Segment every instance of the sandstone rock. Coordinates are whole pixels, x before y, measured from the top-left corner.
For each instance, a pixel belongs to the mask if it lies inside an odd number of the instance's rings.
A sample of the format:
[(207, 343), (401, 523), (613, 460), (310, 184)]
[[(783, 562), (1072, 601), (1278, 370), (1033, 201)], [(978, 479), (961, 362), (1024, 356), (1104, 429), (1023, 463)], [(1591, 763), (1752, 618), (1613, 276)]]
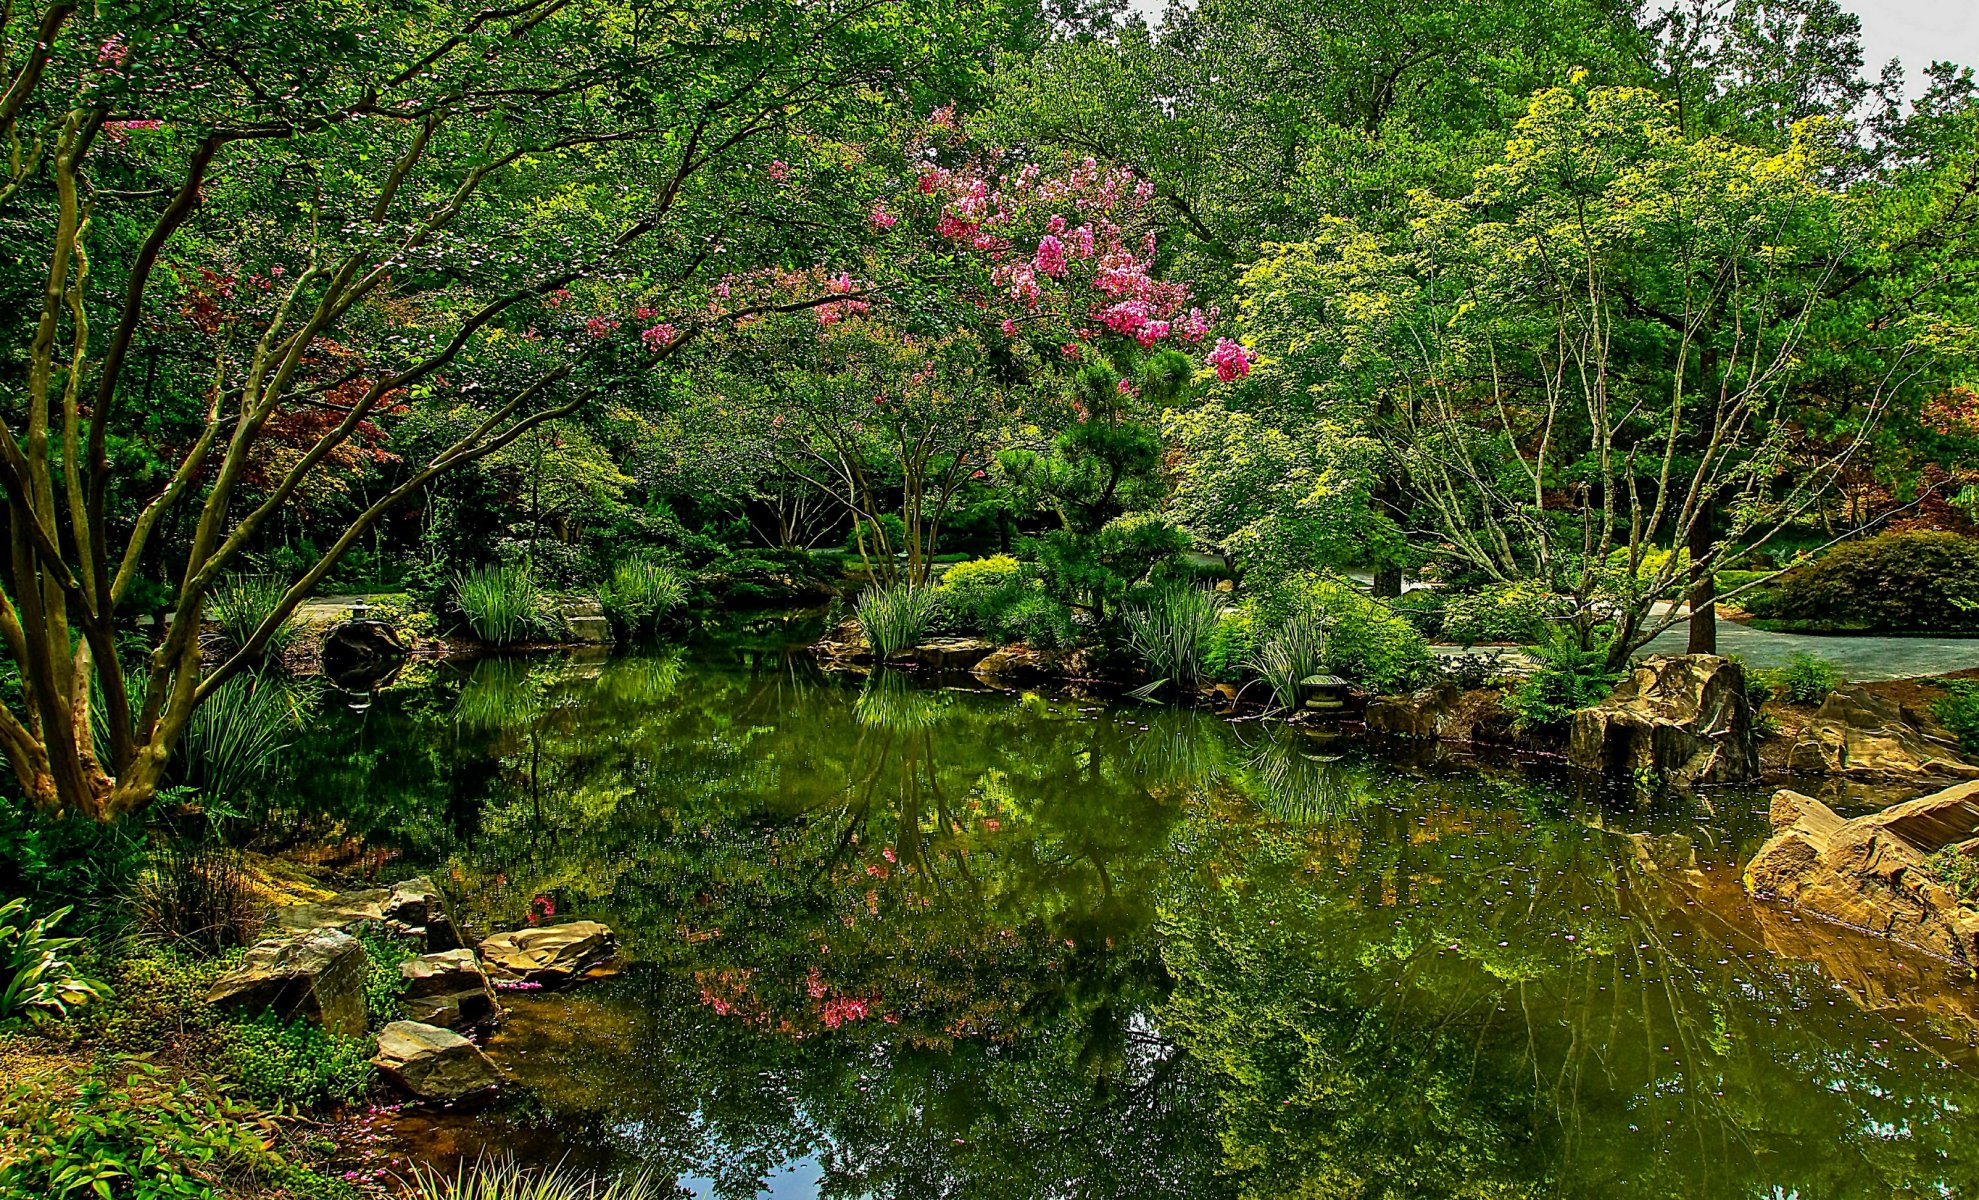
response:
[(848, 618), (832, 629), (818, 642), (810, 648), (821, 657), (832, 662), (863, 664), (872, 663), (874, 656), (861, 628), (855, 619)]
[(1083, 661), (1077, 651), (1034, 649), (1026, 645), (1019, 644), (1000, 648), (979, 660), (973, 666), (974, 673), (987, 682), (1002, 683), (1063, 678), (1078, 674)]
[(1979, 833), (1979, 782), (1975, 780), (1868, 815), (1846, 820), (1818, 800), (1784, 789), (1773, 798), (1771, 817), (1774, 833), (1745, 869), (1744, 882), (1749, 893), (1780, 899), (1830, 920), (1876, 933), (1935, 955), (1979, 968), (1979, 912), (1960, 906), (1950, 891), (1934, 879), (1925, 860), (1942, 848), (1970, 843)]
[(1602, 703), (1574, 714), (1568, 750), (1569, 761), (1583, 769), (1621, 776), (1648, 769), (1677, 787), (1742, 782), (1759, 774), (1759, 760), (1742, 667), (1727, 658), (1707, 654), (1649, 658)]
[(609, 927), (594, 921), (577, 921), (559, 925), (538, 927), (495, 935), (481, 942), (480, 951), (487, 972), (493, 979), (534, 982), (553, 985), (566, 982), (590, 968), (609, 960), (615, 951), (615, 938)]
[(906, 651), (902, 657), (932, 668), (947, 670), (970, 670), (998, 649), (993, 642), (980, 638), (944, 638), (925, 641)]
[(398, 668), (410, 652), (391, 623), (375, 619), (353, 618), (335, 625), (326, 634), (321, 653), (322, 669), (337, 685), (363, 692)]
[(285, 929), (300, 931), (319, 929), (347, 930), (356, 925), (380, 925), (394, 935), (419, 943), (428, 951), (452, 950), (461, 945), (457, 932), (443, 910), (441, 897), (428, 878), (420, 877), (385, 888), (354, 891), (341, 894), (327, 901), (280, 907), (275, 910), (275, 921)]
[(1925, 735), (1900, 706), (1860, 687), (1838, 689), (1826, 698), (1812, 720), (1802, 730), (1789, 751), (1789, 768), (1796, 773), (1838, 775), (1853, 779), (1917, 781), (1979, 778), (1979, 766), (1962, 760), (1952, 745)]
[(371, 1062), (390, 1080), (418, 1099), (448, 1104), (486, 1098), (500, 1085), (500, 1072), (479, 1047), (454, 1031), (414, 1021), (397, 1021), (387, 1025), (378, 1037), (377, 1052)]
[(249, 950), (240, 966), (218, 979), (206, 998), (209, 1003), (254, 1014), (269, 1008), (284, 1017), (305, 1017), (330, 1032), (358, 1037), (366, 1031), (364, 989), (369, 970), (369, 958), (358, 940), (336, 929), (319, 929), (287, 937), (264, 940)]
[(1426, 739), (1455, 740), (1469, 734), (1468, 723), (1461, 720), (1460, 711), (1466, 694), (1453, 683), (1443, 682), (1410, 693), (1375, 697), (1369, 700), (1365, 716), (1368, 729), (1397, 736)]
[(400, 964), (407, 1010), (414, 1021), (458, 1030), (497, 1019), (501, 1012), (492, 985), (473, 952), (464, 948), (424, 955)]
[(593, 599), (578, 598), (565, 601), (562, 610), (563, 621), (572, 642), (606, 646), (614, 641), (612, 626), (601, 605)]

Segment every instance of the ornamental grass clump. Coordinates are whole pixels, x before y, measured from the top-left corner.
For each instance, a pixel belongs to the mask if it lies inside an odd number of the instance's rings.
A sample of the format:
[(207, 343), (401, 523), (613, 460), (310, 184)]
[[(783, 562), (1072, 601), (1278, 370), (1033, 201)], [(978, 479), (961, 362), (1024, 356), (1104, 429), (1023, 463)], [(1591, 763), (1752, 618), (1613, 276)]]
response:
[(539, 1170), (526, 1169), (512, 1162), (482, 1160), (449, 1176), (430, 1168), (413, 1167), (405, 1200), (658, 1200), (660, 1192), (649, 1176), (643, 1174), (603, 1176), (565, 1165)]
[(613, 624), (623, 629), (636, 632), (650, 631), (686, 601), (687, 583), (681, 572), (669, 565), (648, 558), (630, 558), (616, 564), (610, 578), (599, 588), (597, 600)]
[(940, 600), (933, 588), (904, 583), (887, 586), (874, 586), (861, 594), (856, 605), (856, 619), (870, 647), (880, 661), (886, 661), (921, 641), (929, 631), (939, 610)]
[(1250, 664), (1271, 691), (1275, 702), (1281, 708), (1291, 709), (1299, 707), (1307, 680), (1321, 673), (1325, 662), (1327, 643), (1325, 621), (1322, 614), (1307, 608), (1295, 612), (1262, 642)]
[[(244, 648), (260, 626), (277, 609), (289, 586), (276, 576), (268, 574), (229, 574), (215, 584), (207, 600), (207, 613), (220, 628), (222, 635), (230, 646), (236, 649)], [(264, 647), (264, 653), (278, 653), (295, 637), (292, 623), (285, 621), (271, 635)]]
[(1127, 609), (1121, 614), (1127, 630), (1129, 646), (1153, 675), (1185, 683), (1193, 682), (1201, 676), (1205, 654), (1215, 633), (1221, 610), (1212, 593), (1196, 588), (1178, 587), (1159, 591), (1147, 605)]
[(542, 595), (530, 566), (521, 562), (478, 568), (457, 577), (454, 585), (455, 601), (476, 637), (485, 642), (500, 645), (524, 640), (537, 628)]

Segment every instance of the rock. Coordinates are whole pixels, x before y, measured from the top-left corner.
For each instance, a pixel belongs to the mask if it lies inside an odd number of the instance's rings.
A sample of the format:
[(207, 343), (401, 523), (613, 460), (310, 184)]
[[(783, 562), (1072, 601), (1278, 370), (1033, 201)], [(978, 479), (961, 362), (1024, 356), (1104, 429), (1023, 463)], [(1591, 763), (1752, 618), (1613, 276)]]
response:
[(318, 929), (295, 935), (261, 941), (248, 951), (240, 966), (220, 978), (209, 992), (207, 1002), (253, 1014), (269, 1008), (285, 1018), (304, 1017), (332, 1033), (359, 1036), (366, 1031), (364, 990), (369, 971), (369, 959), (358, 940), (336, 929)]
[(1468, 736), (1470, 722), (1462, 717), (1465, 693), (1453, 683), (1443, 682), (1410, 693), (1375, 697), (1369, 700), (1364, 718), (1368, 729), (1401, 737), (1446, 740), (1458, 740)]
[(814, 653), (827, 660), (842, 663), (867, 664), (873, 661), (874, 655), (857, 620), (848, 618), (837, 625), (811, 647)]
[(612, 626), (601, 605), (593, 599), (577, 598), (565, 602), (562, 611), (565, 626), (573, 642), (592, 645), (609, 645), (615, 640)]
[(343, 893), (327, 901), (278, 907), (274, 914), (278, 924), (289, 930), (346, 929), (362, 924), (382, 925), (388, 932), (416, 942), (429, 952), (456, 949), (462, 944), (452, 923), (443, 910), (441, 897), (427, 877), (419, 877), (380, 889), (369, 889)]
[(498, 1019), (501, 1011), (493, 987), (473, 952), (463, 948), (421, 956), (399, 964), (408, 1013), (414, 1021), (458, 1030)]
[(353, 691), (369, 691), (399, 668), (410, 652), (391, 623), (376, 619), (352, 618), (333, 626), (326, 634), (321, 653), (322, 666), (325, 674), (340, 687)]
[(615, 951), (615, 938), (609, 927), (594, 921), (577, 921), (559, 925), (537, 927), (495, 935), (481, 942), (480, 951), (488, 975), (498, 980), (537, 982), (552, 985), (562, 983), (611, 958)]
[(1568, 749), (1569, 761), (1583, 769), (1618, 776), (1648, 770), (1677, 787), (1734, 783), (1758, 777), (1759, 759), (1742, 666), (1729, 659), (1711, 654), (1648, 658), (1602, 704), (1574, 713)]
[(500, 1072), (480, 1048), (454, 1031), (415, 1021), (394, 1021), (379, 1033), (373, 1064), (388, 1078), (417, 1099), (450, 1104), (487, 1098), (500, 1085)]
[(1979, 778), (1979, 766), (1963, 761), (1952, 745), (1926, 735), (1900, 706), (1861, 687), (1848, 687), (1831, 692), (1809, 723), (1801, 731), (1789, 751), (1788, 766), (1794, 773), (1837, 775), (1859, 780), (1929, 781)]
[(1026, 645), (1018, 644), (998, 649), (974, 663), (973, 672), (987, 682), (1000, 683), (1067, 678), (1078, 674), (1084, 661), (1077, 651), (1034, 649)]
[(1946, 846), (1979, 846), (1979, 781), (1972, 781), (1877, 812), (1846, 820), (1816, 799), (1786, 789), (1775, 794), (1770, 814), (1774, 831), (1744, 872), (1744, 885), (1752, 894), (1776, 898), (1832, 921), (1876, 933), (1940, 957), (1979, 967), (1979, 912), (1960, 906), (1953, 894), (1933, 877), (1926, 860)]
[(968, 670), (974, 668), (997, 649), (994, 643), (980, 638), (958, 638), (931, 639), (920, 643), (905, 652), (902, 657), (934, 669), (951, 670)]

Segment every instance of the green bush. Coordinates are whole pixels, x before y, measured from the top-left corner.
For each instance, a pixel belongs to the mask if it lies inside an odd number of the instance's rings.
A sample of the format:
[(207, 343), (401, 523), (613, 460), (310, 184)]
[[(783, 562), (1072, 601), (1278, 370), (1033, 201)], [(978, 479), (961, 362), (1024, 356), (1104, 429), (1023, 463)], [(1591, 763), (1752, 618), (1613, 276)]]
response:
[(1979, 855), (1954, 845), (1942, 848), (1932, 856), (1927, 865), (1932, 875), (1955, 895), (1960, 904), (1979, 909)]
[(874, 586), (861, 593), (856, 604), (856, 619), (876, 657), (884, 661), (917, 644), (926, 636), (937, 618), (940, 601), (934, 588), (902, 583), (889, 586)]
[(1789, 659), (1788, 665), (1768, 674), (1768, 678), (1773, 687), (1788, 700), (1797, 704), (1818, 704), (1831, 692), (1845, 681), (1840, 671), (1832, 664), (1805, 650), (1794, 652)]
[(374, 1070), (369, 1060), (373, 1050), (370, 1039), (329, 1033), (305, 1019), (284, 1020), (269, 1011), (253, 1020), (222, 1027), (219, 1038), (226, 1068), (247, 1094), (264, 1103), (287, 1103), (310, 1106), (357, 1099), (368, 1089)]
[(365, 990), (365, 1005), (368, 1024), (373, 1028), (378, 1028), (402, 1017), (404, 1012), (405, 981), (399, 965), (416, 957), (415, 952), (397, 939), (383, 933), (359, 932), (358, 939), (366, 952), (369, 962)]
[(936, 589), (946, 607), (965, 628), (986, 633), (994, 631), (997, 618), (1024, 598), (1030, 588), (1022, 566), (1014, 557), (1007, 554), (958, 562), (949, 567), (941, 577)]
[[(237, 648), (244, 646), (267, 617), (274, 612), (289, 586), (282, 578), (268, 574), (228, 574), (216, 583), (207, 597), (206, 612), (217, 624), (230, 646)], [(285, 621), (270, 638), (265, 647), (267, 653), (277, 653), (294, 639), (293, 623)]]
[(1305, 575), (1290, 581), (1285, 592), (1274, 604), (1283, 618), (1308, 607), (1323, 618), (1326, 639), (1325, 668), (1373, 691), (1384, 693), (1406, 691), (1422, 685), (1436, 675), (1434, 658), (1423, 635), (1397, 612), (1344, 581), (1329, 576)]
[(1030, 592), (1020, 596), (1010, 605), (993, 616), (991, 633), (1003, 642), (1022, 643), (1036, 650), (1068, 649), (1075, 644), (1076, 636), (1070, 611), (1055, 599), (1040, 592)]
[(1256, 655), (1262, 642), (1262, 625), (1254, 605), (1246, 603), (1222, 613), (1204, 652), (1203, 670), (1208, 678), (1221, 681), (1234, 681), (1242, 677), (1251, 667), (1251, 661)]
[(633, 558), (620, 561), (613, 569), (612, 575), (598, 590), (597, 599), (608, 617), (620, 629), (636, 632), (650, 631), (686, 601), (687, 583), (681, 572), (666, 564), (647, 558)]
[(1945, 694), (1937, 700), (1933, 707), (1934, 715), (1956, 738), (1962, 750), (1969, 755), (1979, 755), (1979, 680), (1956, 680), (1945, 683)]
[(25, 900), (14, 899), (0, 905), (0, 1025), (28, 1016), (62, 1016), (74, 1007), (109, 995), (106, 986), (84, 977), (74, 967), (69, 956), (81, 939), (52, 936), (49, 931), (71, 911), (64, 907), (40, 918), (30, 918)]
[(544, 597), (529, 567), (521, 562), (478, 568), (457, 577), (454, 582), (455, 601), (476, 637), (485, 642), (500, 645), (524, 640), (541, 628), (540, 612)]
[(1591, 649), (1582, 649), (1569, 631), (1555, 629), (1545, 642), (1531, 648), (1541, 664), (1538, 670), (1519, 684), (1505, 699), (1505, 707), (1513, 714), (1515, 727), (1521, 730), (1557, 728), (1565, 724), (1576, 710), (1592, 706), (1609, 696), (1623, 675), (1606, 668), (1606, 640), (1595, 638)]
[(1173, 587), (1156, 592), (1145, 604), (1128, 608), (1122, 614), (1129, 647), (1154, 676), (1192, 684), (1202, 673), (1204, 654), (1219, 618), (1220, 606), (1213, 593), (1194, 587)]
[(115, 932), (128, 916), (122, 906), (102, 901), (126, 893), (145, 862), (144, 843), (135, 833), (136, 823), (103, 823), (77, 813), (58, 819), (35, 812), (17, 798), (0, 796), (0, 896), (19, 896), (29, 899), (36, 910), (73, 906), (78, 920), (92, 932)]
[(114, 1085), (92, 1077), (75, 1088), (42, 1078), (17, 1081), (0, 1094), (0, 1196), (132, 1200), (217, 1200), (219, 1196), (247, 1194), (251, 1182), (288, 1184), (292, 1192), (312, 1191), (320, 1196), (337, 1194), (331, 1189), (295, 1187), (300, 1171), (272, 1152), (255, 1123), (259, 1115), (238, 1101), (200, 1093), (188, 1082), (166, 1083), (157, 1067), (134, 1061), (126, 1078)]
[(1745, 605), (1757, 617), (1782, 619), (1832, 628), (1899, 631), (1979, 629), (1979, 541), (1947, 532), (1899, 532), (1843, 543), (1810, 564), (1787, 572), (1770, 588), (1753, 592)]
[(1444, 630), (1446, 599), (1443, 593), (1431, 588), (1416, 588), (1388, 600), (1388, 605), (1428, 639), (1436, 639), (1443, 636)]
[(1448, 640), (1467, 647), (1480, 643), (1503, 643), (1535, 644), (1546, 640), (1551, 619), (1564, 615), (1565, 603), (1538, 582), (1525, 582), (1492, 586), (1474, 594), (1449, 596), (1444, 603), (1442, 617), (1442, 635)]

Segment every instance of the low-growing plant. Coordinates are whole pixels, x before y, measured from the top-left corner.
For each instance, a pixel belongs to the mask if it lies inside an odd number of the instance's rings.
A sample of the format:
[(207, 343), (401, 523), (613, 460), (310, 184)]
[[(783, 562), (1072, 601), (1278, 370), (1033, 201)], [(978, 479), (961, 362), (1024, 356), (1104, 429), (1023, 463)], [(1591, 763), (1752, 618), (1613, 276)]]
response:
[(1568, 630), (1555, 630), (1547, 641), (1531, 648), (1540, 663), (1539, 669), (1520, 683), (1505, 699), (1505, 708), (1513, 714), (1515, 727), (1524, 730), (1556, 728), (1565, 724), (1575, 712), (1600, 702), (1612, 693), (1623, 674), (1607, 669), (1605, 643), (1599, 638), (1593, 639), (1593, 648), (1585, 648)]
[(1325, 663), (1327, 646), (1326, 621), (1321, 613), (1308, 609), (1294, 613), (1264, 640), (1252, 661), (1253, 667), (1266, 684), (1279, 708), (1296, 709), (1304, 699), (1306, 680), (1320, 673)]
[(369, 1060), (373, 1050), (369, 1039), (330, 1033), (305, 1019), (285, 1020), (269, 1011), (252, 1020), (220, 1028), (222, 1055), (229, 1074), (249, 1096), (265, 1103), (286, 1103), (311, 1107), (356, 1099), (368, 1089), (374, 1070)]
[(1045, 650), (1068, 648), (1075, 644), (1076, 636), (1071, 613), (1063, 604), (1041, 592), (1032, 592), (1022, 595), (993, 617), (993, 633), (1000, 641), (1020, 642), (1034, 649)]
[[(206, 613), (219, 625), (222, 635), (235, 648), (244, 647), (262, 623), (275, 611), (290, 585), (281, 578), (271, 574), (227, 574), (214, 586), (207, 599)], [(285, 621), (266, 642), (265, 653), (278, 654), (295, 636), (293, 622)]]
[(939, 600), (934, 588), (901, 583), (890, 586), (873, 586), (859, 596), (856, 606), (856, 619), (876, 657), (885, 662), (924, 639), (934, 622)]
[(403, 1017), (406, 982), (400, 970), (401, 964), (417, 957), (413, 950), (400, 941), (382, 932), (376, 932), (360, 931), (357, 936), (367, 955), (368, 967), (364, 994), (367, 1022), (374, 1029)]
[(83, 977), (74, 967), (70, 955), (82, 939), (53, 936), (50, 932), (71, 910), (62, 908), (40, 918), (31, 918), (25, 900), (16, 898), (0, 905), (0, 1025), (28, 1016), (62, 1016), (78, 1005), (106, 997), (109, 991), (102, 983)]
[(188, 1040), (203, 1043), (226, 1023), (224, 1015), (205, 1000), (215, 982), (239, 961), (238, 950), (214, 957), (202, 957), (173, 946), (142, 942), (134, 953), (118, 961), (111, 975), (116, 991), (115, 1003), (92, 1006), (82, 1015), (92, 1035), (104, 1046), (126, 1054), (149, 1053), (168, 1040)]
[(1220, 607), (1213, 593), (1195, 587), (1173, 587), (1156, 592), (1145, 604), (1127, 608), (1122, 614), (1129, 646), (1153, 676), (1190, 684), (1202, 675), (1204, 654), (1219, 618)]
[(1979, 755), (1979, 680), (1952, 680), (1944, 684), (1944, 694), (1933, 704), (1933, 713), (1958, 742), (1962, 750), (1968, 754)]
[(935, 587), (945, 606), (965, 628), (987, 633), (997, 631), (998, 618), (1026, 597), (1031, 586), (1018, 559), (1006, 554), (955, 563), (946, 570)]
[(1442, 677), (1465, 691), (1477, 690), (1488, 686), (1502, 671), (1502, 665), (1495, 655), (1483, 653), (1466, 653), (1439, 658), (1437, 665)]
[(483, 1161), (463, 1166), (451, 1177), (431, 1168), (414, 1166), (404, 1200), (657, 1200), (661, 1192), (647, 1174), (603, 1176), (566, 1165), (540, 1169), (526, 1169), (510, 1161)]
[(1786, 666), (1770, 673), (1769, 680), (1775, 690), (1790, 702), (1798, 704), (1818, 704), (1833, 690), (1845, 682), (1845, 678), (1835, 665), (1808, 651), (1793, 651)]
[(629, 631), (642, 632), (651, 630), (685, 602), (688, 589), (686, 579), (678, 569), (653, 559), (640, 557), (622, 560), (614, 566), (611, 576), (598, 590), (597, 597), (601, 606), (614, 625)]
[(1767, 737), (1779, 732), (1779, 725), (1772, 715), (1765, 711), (1764, 706), (1773, 699), (1773, 689), (1766, 673), (1752, 670), (1741, 656), (1729, 653), (1726, 658), (1739, 666), (1744, 678), (1744, 693), (1751, 715), (1754, 732), (1761, 737)]
[(1347, 581), (1325, 575), (1304, 575), (1289, 581), (1273, 604), (1284, 616), (1307, 607), (1323, 615), (1326, 629), (1326, 668), (1375, 692), (1390, 693), (1411, 690), (1434, 678), (1437, 669), (1426, 639), (1407, 620), (1380, 601), (1364, 593)]
[(485, 642), (498, 645), (525, 640), (539, 629), (543, 596), (533, 572), (526, 563), (516, 562), (479, 567), (456, 577), (454, 584), (454, 600), (476, 637)]
[(1979, 855), (1960, 845), (1943, 847), (1929, 858), (1927, 865), (1931, 875), (1952, 892), (1960, 904), (1969, 907), (1979, 908)]
[(1222, 613), (1204, 651), (1204, 673), (1211, 679), (1234, 682), (1252, 668), (1252, 661), (1260, 650), (1264, 634), (1263, 626), (1255, 607), (1247, 603)]

